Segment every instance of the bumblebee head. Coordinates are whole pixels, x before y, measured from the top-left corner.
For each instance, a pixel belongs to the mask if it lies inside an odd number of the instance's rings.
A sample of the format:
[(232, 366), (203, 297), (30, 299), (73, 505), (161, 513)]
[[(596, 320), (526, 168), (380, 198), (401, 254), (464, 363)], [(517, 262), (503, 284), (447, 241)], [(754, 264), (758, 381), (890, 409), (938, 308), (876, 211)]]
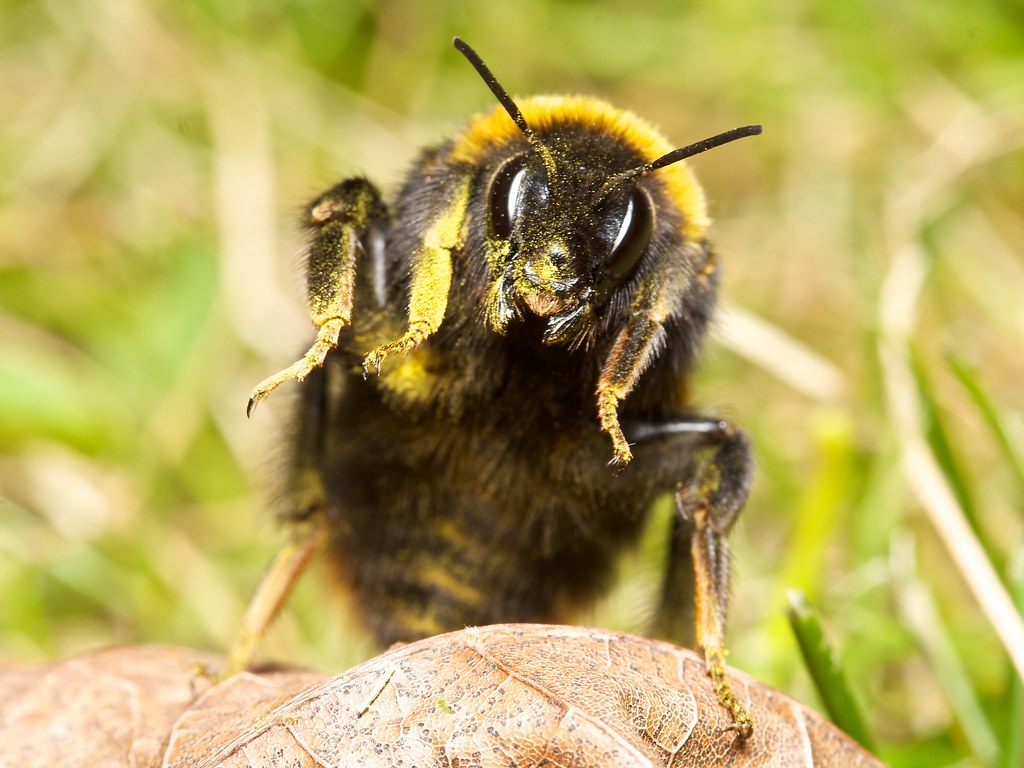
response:
[(528, 314), (546, 320), (544, 343), (579, 345), (598, 314), (607, 314), (607, 306), (629, 307), (624, 294), (635, 292), (645, 276), (667, 267), (659, 261), (679, 251), (672, 244), (702, 239), (707, 227), (702, 192), (683, 163), (660, 175), (654, 172), (720, 144), (761, 132), (761, 126), (739, 128), (673, 151), (655, 130), (630, 113), (618, 110), (599, 100), (579, 97), (538, 97), (516, 104), (473, 50), (457, 37), (455, 43), (488, 85), (503, 108), (470, 124), (457, 145), (462, 159), (482, 169), (481, 193), (487, 232), (486, 249), (490, 279), (485, 311), (491, 329), (502, 334), (510, 323)]
[(559, 125), (543, 125), (543, 140), (556, 139), (557, 152), (541, 153), (528, 146), (497, 163), (484, 188), (489, 248), (492, 264), (491, 321), (496, 330), (526, 312), (549, 320), (545, 341), (557, 343), (576, 322), (587, 316), (613, 285), (631, 273), (651, 239), (654, 218), (653, 205), (648, 192), (637, 185), (618, 185), (606, 190), (605, 168), (623, 152), (613, 144), (582, 141), (581, 126), (570, 121)]

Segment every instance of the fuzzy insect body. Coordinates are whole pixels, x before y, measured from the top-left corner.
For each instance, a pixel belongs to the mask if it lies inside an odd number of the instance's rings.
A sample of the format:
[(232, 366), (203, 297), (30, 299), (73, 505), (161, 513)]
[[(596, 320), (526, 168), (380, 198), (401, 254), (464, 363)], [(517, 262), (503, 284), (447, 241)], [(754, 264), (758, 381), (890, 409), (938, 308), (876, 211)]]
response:
[(421, 155), (396, 199), (388, 206), (368, 179), (354, 178), (340, 183), (309, 205), (308, 288), (317, 339), (303, 359), (257, 386), (249, 408), (287, 379), (302, 379), (285, 516), (325, 526), (333, 561), (375, 636), (385, 645), (476, 624), (517, 621), (562, 621), (608, 586), (617, 557), (639, 537), (655, 497), (675, 492), (679, 510), (654, 631), (679, 641), (689, 634), (703, 647), (722, 697), (743, 736), (752, 728), (723, 671), (728, 569), (727, 533), (748, 493), (751, 459), (746, 437), (727, 422), (696, 415), (690, 408), (688, 382), (716, 299), (717, 262), (707, 238), (709, 223), (701, 188), (682, 158), (761, 129), (750, 126), (676, 151), (644, 121), (594, 98), (542, 97), (512, 101), (469, 47), (456, 42), (497, 96), (502, 106), (471, 121), (460, 134)]

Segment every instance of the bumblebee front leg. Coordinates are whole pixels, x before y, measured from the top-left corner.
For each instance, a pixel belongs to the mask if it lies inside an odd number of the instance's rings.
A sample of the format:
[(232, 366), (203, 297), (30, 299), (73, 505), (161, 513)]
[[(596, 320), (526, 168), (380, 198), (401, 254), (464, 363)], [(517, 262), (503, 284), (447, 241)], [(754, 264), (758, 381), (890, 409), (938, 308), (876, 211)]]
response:
[(730, 560), (727, 536), (748, 496), (752, 474), (752, 452), (746, 435), (726, 420), (696, 419), (671, 422), (630, 431), (643, 443), (655, 436), (663, 439), (656, 449), (664, 456), (675, 448), (674, 441), (684, 441), (678, 448), (705, 454), (688, 482), (676, 491), (676, 504), (680, 518), (673, 533), (690, 537), (688, 552), (682, 541), (674, 542), (669, 555), (683, 562), (669, 564), (662, 594), (657, 627), (678, 627), (674, 619), (690, 596), (679, 594), (682, 565), (692, 560), (695, 604), (695, 637), (697, 645), (704, 653), (707, 671), (713, 682), (719, 702), (731, 715), (734, 724), (729, 728), (743, 738), (749, 737), (754, 729), (751, 718), (734, 693), (726, 671), (725, 631), (728, 611)]
[(372, 369), (379, 373), (382, 360), (392, 354), (409, 352), (423, 342), (440, 327), (445, 315), (452, 278), (452, 253), (462, 247), (464, 237), (463, 230), (469, 199), (472, 177), (465, 173), (445, 195), (441, 195), (441, 205), (428, 213), (429, 223), (412, 258), (408, 310), (408, 331), (400, 338), (371, 350), (366, 356), (363, 363), (364, 376)]
[(251, 415), (256, 404), (289, 378), (301, 381), (322, 365), (327, 354), (337, 346), (340, 331), (351, 322), (357, 265), (365, 251), (363, 239), (373, 226), (381, 224), (388, 214), (374, 186), (367, 179), (357, 178), (344, 181), (314, 200), (307, 209), (306, 224), (314, 232), (307, 256), (307, 287), (311, 319), (317, 329), (317, 336), (308, 351), (292, 365), (260, 382), (253, 391), (248, 403), (247, 414)]

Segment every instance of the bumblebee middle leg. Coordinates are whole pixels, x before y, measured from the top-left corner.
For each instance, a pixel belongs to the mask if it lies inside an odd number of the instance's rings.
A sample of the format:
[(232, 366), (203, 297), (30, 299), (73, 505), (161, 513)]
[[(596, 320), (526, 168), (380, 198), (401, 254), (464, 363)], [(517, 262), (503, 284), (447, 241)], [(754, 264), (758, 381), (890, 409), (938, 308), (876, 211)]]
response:
[(317, 336), (308, 351), (295, 363), (262, 381), (254, 389), (247, 405), (247, 414), (251, 414), (256, 404), (289, 378), (301, 381), (322, 365), (327, 354), (338, 345), (340, 330), (351, 323), (357, 270), (361, 256), (367, 252), (366, 240), (386, 218), (387, 212), (375, 187), (367, 179), (355, 178), (343, 181), (313, 201), (308, 207), (305, 224), (314, 232), (307, 255), (307, 287), (310, 315), (317, 330)]
[(730, 566), (728, 534), (748, 496), (752, 474), (752, 452), (746, 435), (727, 421), (707, 419), (691, 419), (635, 428), (632, 436), (643, 443), (656, 440), (654, 447), (667, 461), (676, 446), (700, 456), (688, 481), (681, 484), (675, 494), (678, 513), (655, 629), (679, 633), (680, 617), (688, 614), (689, 592), (680, 595), (680, 588), (688, 582), (683, 571), (692, 563), (696, 645), (703, 651), (708, 673), (713, 681), (720, 704), (731, 713), (733, 729), (743, 738), (749, 737), (753, 729), (752, 721), (732, 689), (725, 668), (725, 633), (728, 611)]

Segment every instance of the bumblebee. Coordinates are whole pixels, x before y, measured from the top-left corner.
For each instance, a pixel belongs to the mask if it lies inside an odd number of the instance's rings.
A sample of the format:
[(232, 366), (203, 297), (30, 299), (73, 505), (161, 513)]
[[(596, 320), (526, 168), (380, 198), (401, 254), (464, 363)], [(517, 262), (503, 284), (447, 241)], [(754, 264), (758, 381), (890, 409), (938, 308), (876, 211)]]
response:
[[(753, 724), (731, 689), (724, 667), (729, 565), (727, 535), (748, 494), (752, 460), (748, 438), (730, 423), (693, 412), (687, 385), (715, 303), (719, 262), (708, 240), (709, 219), (702, 189), (683, 159), (762, 129), (749, 125), (676, 150), (642, 119), (594, 98), (543, 96), (513, 101), (473, 49), (457, 38), (455, 44), (495, 94), (500, 106), (475, 118), (457, 136), (424, 151), (390, 206), (366, 178), (344, 179), (306, 208), (308, 300), (316, 338), (300, 360), (255, 386), (248, 410), (290, 378), (303, 382), (294, 423), (285, 517), (302, 529), (321, 532), (332, 560), (374, 636), (383, 646), (482, 623), (562, 621), (606, 589), (619, 555), (638, 539), (656, 496), (673, 492), (678, 509), (654, 632), (677, 642), (695, 639), (739, 736), (750, 736)], [(292, 568), (263, 613), (271, 614), (311, 549), (295, 545), (283, 558)]]

